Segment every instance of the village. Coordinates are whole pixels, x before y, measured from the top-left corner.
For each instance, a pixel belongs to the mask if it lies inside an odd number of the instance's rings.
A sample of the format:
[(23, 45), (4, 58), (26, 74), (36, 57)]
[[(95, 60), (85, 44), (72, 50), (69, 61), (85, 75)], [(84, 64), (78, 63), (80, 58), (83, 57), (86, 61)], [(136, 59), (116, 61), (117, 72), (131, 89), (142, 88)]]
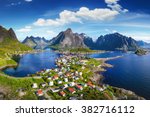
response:
[[(98, 61), (94, 59), (88, 58), (84, 57), (86, 56), (66, 55), (61, 55), (61, 57), (56, 59), (56, 68), (52, 69), (48, 69), (42, 70), (36, 73), (36, 78), (41, 78), (46, 82), (43, 82), (38, 85), (37, 83), (33, 83), (32, 86), (33, 90), (40, 100), (41, 99), (69, 99), (71, 100), (84, 99), (84, 91), (85, 91), (89, 92), (88, 94), (90, 95), (90, 91), (96, 92), (101, 94), (110, 86), (104, 85), (97, 85), (97, 82), (94, 82), (93, 77), (93, 69), (101, 69), (101, 61)], [(111, 92), (109, 94), (105, 92), (105, 98), (111, 99), (114, 97)]]

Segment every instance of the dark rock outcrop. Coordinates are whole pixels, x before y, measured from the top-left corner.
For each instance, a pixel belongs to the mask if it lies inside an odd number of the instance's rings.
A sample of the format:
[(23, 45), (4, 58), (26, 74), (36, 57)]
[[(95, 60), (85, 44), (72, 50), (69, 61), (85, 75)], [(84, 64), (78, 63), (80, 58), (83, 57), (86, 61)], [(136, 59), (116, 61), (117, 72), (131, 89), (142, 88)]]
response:
[(91, 49), (94, 49), (95, 48), (95, 44), (92, 38), (83, 33), (80, 34), (81, 38), (83, 38), (84, 44)]

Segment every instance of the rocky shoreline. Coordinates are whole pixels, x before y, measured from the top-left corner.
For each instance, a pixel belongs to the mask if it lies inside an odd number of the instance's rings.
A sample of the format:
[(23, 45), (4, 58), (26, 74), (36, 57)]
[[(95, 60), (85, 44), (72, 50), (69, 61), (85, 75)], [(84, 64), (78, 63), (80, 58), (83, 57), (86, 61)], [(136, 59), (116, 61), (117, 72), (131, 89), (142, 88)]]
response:
[(3, 70), (10, 67), (16, 67), (18, 65), (16, 64), (10, 64), (12, 65), (7, 65), (0, 67), (0, 70)]

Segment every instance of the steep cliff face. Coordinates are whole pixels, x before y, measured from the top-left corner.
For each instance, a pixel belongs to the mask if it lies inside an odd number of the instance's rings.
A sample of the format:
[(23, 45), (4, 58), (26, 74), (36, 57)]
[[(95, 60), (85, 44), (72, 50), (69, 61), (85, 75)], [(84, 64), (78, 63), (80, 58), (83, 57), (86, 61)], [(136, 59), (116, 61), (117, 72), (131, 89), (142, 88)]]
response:
[(12, 39), (14, 39), (18, 40), (16, 35), (13, 29), (11, 27), (8, 31), (9, 34)]
[(86, 47), (86, 45), (84, 43), (83, 39), (79, 34), (75, 33), (74, 34), (70, 28), (69, 27), (66, 31), (62, 32), (59, 33), (58, 36), (57, 36), (50, 41), (51, 45), (58, 45), (62, 47), (72, 47), (70, 48), (75, 47)]
[(83, 33), (80, 34), (81, 38), (83, 38), (84, 44), (91, 49), (94, 49), (95, 45), (95, 44), (92, 38)]
[(9, 38), (12, 39), (17, 40), (16, 34), (14, 32), (12, 28), (11, 28), (8, 30), (1, 26), (0, 27), (0, 42), (4, 41), (5, 38)]
[(97, 40), (95, 44), (95, 48), (97, 49), (106, 50), (120, 50), (131, 51), (135, 51), (138, 47), (137, 42), (133, 39), (131, 37), (127, 37), (122, 35), (118, 33), (113, 33), (115, 34), (109, 34), (104, 36), (100, 36)]

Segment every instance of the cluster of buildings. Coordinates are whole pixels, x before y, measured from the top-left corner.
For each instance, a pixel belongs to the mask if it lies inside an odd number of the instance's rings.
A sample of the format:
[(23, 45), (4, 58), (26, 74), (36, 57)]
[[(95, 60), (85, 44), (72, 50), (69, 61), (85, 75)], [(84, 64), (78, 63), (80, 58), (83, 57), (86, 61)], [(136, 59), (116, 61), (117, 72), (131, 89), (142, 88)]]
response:
[(43, 78), (45, 82), (40, 84), (40, 86), (43, 89), (38, 89), (40, 87), (38, 86), (35, 82), (32, 86), (32, 88), (37, 89), (39, 90), (36, 91), (37, 96), (41, 96), (44, 95), (43, 90), (49, 89), (47, 90), (53, 93), (57, 93), (60, 96), (64, 97), (69, 94), (73, 94), (77, 92), (78, 91), (82, 91), (85, 87), (89, 86), (91, 88), (95, 88), (95, 86), (90, 79), (84, 78), (84, 70), (86, 67), (86, 62), (88, 61), (74, 56), (65, 56), (65, 55), (57, 59), (56, 60), (56, 64), (57, 68), (53, 69), (49, 69), (43, 70), (37, 73), (38, 77), (39, 77)]

